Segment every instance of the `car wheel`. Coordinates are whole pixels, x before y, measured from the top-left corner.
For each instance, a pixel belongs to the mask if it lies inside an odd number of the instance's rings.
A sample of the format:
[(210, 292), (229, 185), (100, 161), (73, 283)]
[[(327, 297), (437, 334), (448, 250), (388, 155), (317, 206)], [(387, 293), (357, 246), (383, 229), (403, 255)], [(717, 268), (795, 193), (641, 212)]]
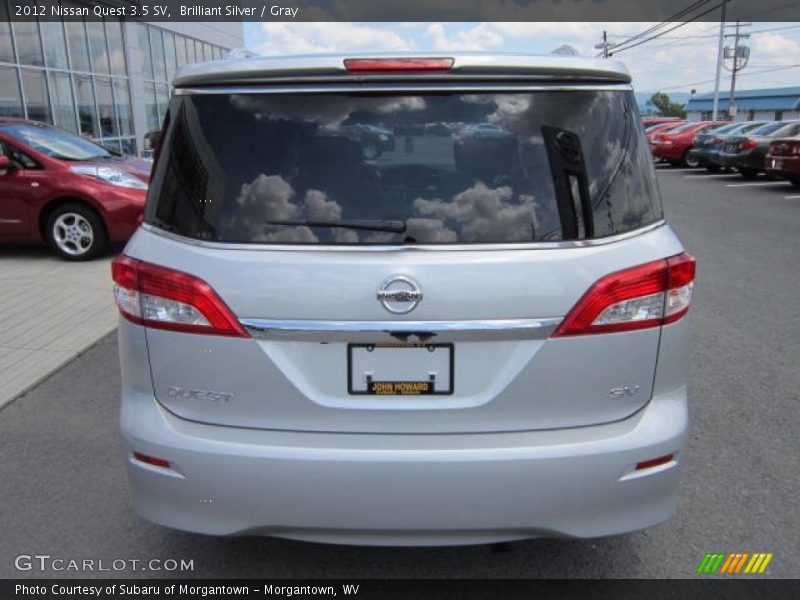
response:
[(756, 178), (758, 174), (758, 170), (743, 168), (739, 168), (738, 170), (742, 177), (746, 179), (752, 179)]
[(684, 166), (691, 168), (696, 168), (700, 166), (700, 161), (696, 156), (692, 156), (688, 151), (684, 156), (683, 161)]
[(717, 165), (706, 165), (706, 170), (710, 173), (718, 173), (721, 169), (721, 167)]
[(46, 226), (46, 235), (50, 244), (62, 258), (73, 261), (89, 260), (94, 257), (106, 247), (107, 241), (107, 235), (101, 217), (92, 209), (82, 204), (66, 204), (58, 207), (49, 214)]
[(376, 143), (372, 142), (366, 142), (362, 147), (362, 153), (365, 159), (369, 160), (373, 160), (379, 157), (381, 153), (380, 149)]

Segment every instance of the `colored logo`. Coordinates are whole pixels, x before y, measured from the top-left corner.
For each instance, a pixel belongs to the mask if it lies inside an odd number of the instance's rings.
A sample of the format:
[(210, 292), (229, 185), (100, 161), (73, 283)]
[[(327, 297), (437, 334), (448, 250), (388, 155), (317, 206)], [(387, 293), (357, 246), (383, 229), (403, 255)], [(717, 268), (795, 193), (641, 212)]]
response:
[(773, 553), (745, 553), (706, 553), (703, 559), (699, 565), (696, 572), (700, 574), (759, 574), (764, 573), (773, 556)]

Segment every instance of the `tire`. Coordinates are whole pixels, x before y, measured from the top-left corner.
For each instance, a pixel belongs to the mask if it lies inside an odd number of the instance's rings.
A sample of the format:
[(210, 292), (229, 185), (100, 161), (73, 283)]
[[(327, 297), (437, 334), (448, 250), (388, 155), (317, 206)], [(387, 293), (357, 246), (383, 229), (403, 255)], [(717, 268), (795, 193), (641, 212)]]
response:
[(700, 166), (700, 160), (696, 156), (692, 156), (688, 151), (684, 154), (683, 161), (683, 165), (688, 168), (696, 168)]
[(45, 231), (47, 240), (53, 249), (63, 258), (70, 261), (86, 261), (95, 257), (107, 247), (108, 238), (104, 224), (100, 216), (91, 208), (83, 204), (75, 203), (70, 203), (59, 206), (50, 212), (47, 218)]
[(790, 179), (790, 181), (793, 185), (795, 187), (800, 189), (800, 177), (794, 177)]
[(705, 167), (708, 172), (711, 173), (716, 173), (720, 172), (721, 168), (720, 166), (716, 165), (706, 165)]
[(738, 170), (741, 176), (746, 179), (755, 179), (758, 175), (758, 171), (753, 169), (743, 168), (739, 168)]

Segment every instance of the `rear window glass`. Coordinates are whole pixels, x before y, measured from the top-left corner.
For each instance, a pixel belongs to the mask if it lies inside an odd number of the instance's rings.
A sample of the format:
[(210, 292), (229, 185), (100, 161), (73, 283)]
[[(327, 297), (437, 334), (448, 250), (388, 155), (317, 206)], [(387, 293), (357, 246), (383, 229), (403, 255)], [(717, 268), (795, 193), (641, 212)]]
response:
[(170, 117), (151, 183), (145, 221), (167, 231), (202, 240), (237, 243), (358, 244), (427, 244), (532, 242), (596, 238), (629, 231), (662, 219), (662, 212), (651, 161), (632, 93), (625, 91), (546, 91), (510, 93), (433, 93), (429, 94), (325, 93), (206, 94), (175, 96), (170, 106)]
[(769, 123), (756, 128), (749, 132), (753, 135), (767, 135), (785, 126), (785, 123), (779, 122), (775, 122), (773, 123)]

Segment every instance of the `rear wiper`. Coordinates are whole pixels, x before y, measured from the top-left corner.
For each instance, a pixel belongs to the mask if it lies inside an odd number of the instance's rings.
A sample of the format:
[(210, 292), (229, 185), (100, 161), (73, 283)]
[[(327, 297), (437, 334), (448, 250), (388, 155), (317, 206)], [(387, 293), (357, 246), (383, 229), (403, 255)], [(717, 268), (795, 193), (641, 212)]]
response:
[(331, 228), (344, 228), (360, 230), (401, 233), (406, 232), (406, 224), (404, 221), (382, 220), (341, 220), (337, 221), (317, 220), (282, 220), (280, 221), (266, 221), (267, 225), (290, 226), (324, 227)]

